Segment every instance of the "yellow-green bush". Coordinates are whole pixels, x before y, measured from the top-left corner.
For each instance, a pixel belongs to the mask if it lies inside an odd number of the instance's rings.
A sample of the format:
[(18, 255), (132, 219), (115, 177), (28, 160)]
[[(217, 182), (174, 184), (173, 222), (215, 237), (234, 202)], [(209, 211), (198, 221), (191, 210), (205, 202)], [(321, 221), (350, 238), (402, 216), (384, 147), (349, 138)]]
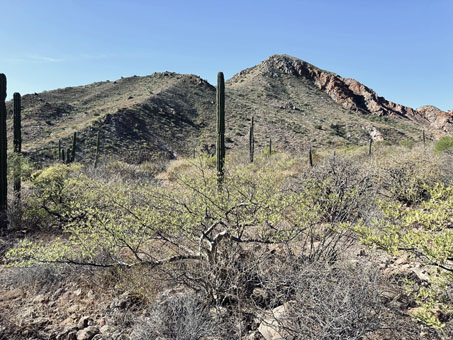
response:
[[(219, 279), (223, 272), (217, 266), (226, 265), (225, 256), (237, 244), (285, 242), (309, 235), (310, 227), (321, 222), (318, 207), (305, 192), (297, 192), (288, 189), (288, 181), (293, 175), (294, 162), (283, 157), (271, 165), (248, 164), (227, 169), (222, 191), (218, 188), (215, 169), (204, 167), (181, 172), (176, 181), (167, 183), (161, 187), (144, 183), (95, 181), (76, 173), (71, 174), (69, 166), (60, 165), (47, 169), (36, 175), (35, 183), (40, 190), (42, 202), (47, 205), (46, 211), (57, 214), (65, 220), (61, 225), (63, 234), (52, 242), (33, 242), (26, 239), (8, 253), (8, 259), (12, 265), (28, 265), (45, 262), (57, 262), (126, 267), (145, 265), (152, 267), (165, 264), (190, 262), (196, 261), (194, 267), (205, 275), (202, 284), (211, 296), (217, 296)], [(224, 282), (221, 290), (231, 286)]]
[(381, 202), (381, 210), (383, 218), (375, 221), (372, 225), (359, 224), (355, 229), (365, 244), (372, 245), (383, 249), (394, 255), (404, 252), (408, 252), (424, 265), (433, 267), (429, 287), (417, 286), (412, 283), (412, 291), (423, 311), (416, 315), (424, 321), (433, 326), (439, 327), (443, 325), (441, 321), (442, 316), (452, 317), (453, 311), (453, 300), (445, 292), (453, 288), (453, 186), (437, 184), (427, 189), (431, 198), (417, 206), (409, 208), (398, 202)]
[(435, 151), (438, 152), (442, 152), (453, 151), (453, 136), (446, 136), (444, 137), (443, 137), (436, 142), (435, 147)]

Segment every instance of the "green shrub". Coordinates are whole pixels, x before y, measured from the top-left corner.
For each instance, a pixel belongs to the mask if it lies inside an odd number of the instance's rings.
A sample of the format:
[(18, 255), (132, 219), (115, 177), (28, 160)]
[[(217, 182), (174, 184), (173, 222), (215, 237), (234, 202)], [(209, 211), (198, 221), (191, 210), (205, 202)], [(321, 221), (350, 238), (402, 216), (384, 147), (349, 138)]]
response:
[(410, 139), (405, 139), (400, 141), (400, 145), (407, 148), (412, 149), (413, 145), (414, 147), (415, 141)]
[(410, 254), (425, 266), (430, 268), (430, 282), (429, 286), (408, 281), (408, 288), (410, 293), (415, 296), (415, 300), (421, 308), (416, 317), (431, 326), (440, 327), (444, 325), (443, 320), (451, 318), (453, 314), (453, 297), (446, 292), (453, 290), (453, 231), (451, 227), (453, 219), (453, 186), (446, 186), (442, 184), (437, 184), (433, 187), (428, 189), (430, 199), (417, 206), (409, 208), (398, 202), (381, 202), (382, 219), (377, 219), (370, 225), (360, 224), (355, 228), (365, 244), (372, 245), (385, 250), (391, 254), (396, 255), (405, 252)]
[(435, 145), (435, 151), (438, 152), (449, 152), (453, 151), (453, 136), (444, 136), (446, 137), (442, 137)]

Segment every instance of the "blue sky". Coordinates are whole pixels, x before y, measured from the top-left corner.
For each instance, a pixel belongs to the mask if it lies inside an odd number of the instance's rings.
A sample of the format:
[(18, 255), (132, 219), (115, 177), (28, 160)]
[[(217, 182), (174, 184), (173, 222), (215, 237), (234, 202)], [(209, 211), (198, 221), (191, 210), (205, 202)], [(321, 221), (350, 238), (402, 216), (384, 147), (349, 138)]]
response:
[(122, 76), (145, 75), (166, 70), (175, 72), (196, 74), (214, 84), (217, 71), (223, 71), (227, 79), (243, 69), (257, 64), (271, 55), (283, 53), (298, 57), (319, 67), (362, 82), (390, 100), (413, 107), (430, 104), (445, 110), (453, 108), (453, 0), (311, 0), (250, 1), (242, 0), (217, 1), (135, 0), (0, 0), (0, 71), (8, 76), (8, 96), (14, 92), (29, 93), (69, 86), (82, 85), (97, 81), (118, 79)]

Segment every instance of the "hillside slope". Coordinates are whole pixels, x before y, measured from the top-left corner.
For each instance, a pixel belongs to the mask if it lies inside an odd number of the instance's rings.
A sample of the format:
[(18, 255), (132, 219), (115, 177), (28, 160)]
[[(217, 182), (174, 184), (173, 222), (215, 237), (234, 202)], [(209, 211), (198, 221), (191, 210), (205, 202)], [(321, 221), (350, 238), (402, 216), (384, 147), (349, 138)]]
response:
[[(164, 72), (142, 77), (130, 77), (111, 82), (100, 82), (78, 87), (72, 87), (23, 96), (23, 127), (24, 151), (36, 160), (55, 159), (59, 138), (67, 148), (74, 131), (78, 132), (80, 142), (77, 150), (78, 160), (89, 161), (94, 157), (96, 133), (101, 128), (104, 144), (103, 153), (109, 158), (119, 158), (132, 162), (175, 158), (182, 154), (192, 154), (194, 150), (212, 149), (215, 138), (215, 87), (197, 76)], [(333, 73), (322, 70), (299, 59), (285, 55), (274, 55), (256, 66), (240, 72), (226, 82), (227, 147), (235, 149), (246, 147), (248, 140), (247, 136), (251, 117), (255, 116), (255, 136), (258, 150), (266, 146), (270, 138), (276, 148), (293, 152), (307, 149), (311, 145), (318, 147), (357, 145), (366, 143), (369, 138), (394, 142), (405, 139), (420, 140), (422, 130), (426, 130), (429, 139), (453, 132), (453, 115), (452, 111), (444, 112), (429, 105), (417, 110), (387, 101), (365, 86), (353, 79), (345, 79)], [(12, 111), (12, 102), (7, 105)]]

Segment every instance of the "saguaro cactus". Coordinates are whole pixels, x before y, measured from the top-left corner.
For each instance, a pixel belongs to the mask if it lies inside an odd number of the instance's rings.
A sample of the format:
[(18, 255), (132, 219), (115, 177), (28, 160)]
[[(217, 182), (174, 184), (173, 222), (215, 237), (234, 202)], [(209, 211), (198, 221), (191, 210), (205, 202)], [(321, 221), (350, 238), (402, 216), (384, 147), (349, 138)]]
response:
[(66, 150), (66, 158), (65, 163), (68, 164), (71, 162), (71, 150), (72, 149), (68, 148)]
[(2, 72), (0, 75), (0, 231), (6, 229), (7, 225), (7, 151), (6, 108), (6, 104), (5, 102), (7, 94), (7, 80), (5, 75)]
[(251, 122), (251, 124), (249, 134), (249, 148), (250, 162), (253, 163), (254, 159), (254, 117), (252, 117)]
[(65, 154), (65, 150), (63, 148), (61, 151), (61, 156), (60, 160), (64, 163), (66, 162)]
[(310, 167), (313, 167), (313, 154), (312, 147), (310, 147), (309, 152), (309, 161)]
[(216, 104), (217, 116), (217, 127), (216, 156), (217, 178), (219, 188), (222, 184), (224, 176), (225, 153), (225, 93), (224, 76), (222, 72), (219, 72), (217, 79)]
[(269, 156), (273, 155), (272, 154), (272, 140), (273, 139), (269, 138)]
[(98, 164), (100, 149), (100, 135), (101, 131), (99, 129), (97, 133), (96, 148), (96, 152), (95, 157), (94, 168), (96, 169)]
[(73, 162), (75, 161), (76, 145), (77, 136), (77, 132), (74, 132), (73, 137), (72, 151), (71, 160), (69, 161)]
[(370, 137), (369, 141), (368, 150), (368, 155), (371, 155), (372, 153), (372, 143), (373, 141)]
[(422, 131), (422, 138), (424, 147), (426, 145), (426, 141), (425, 130)]
[(58, 142), (58, 160), (63, 161), (64, 159), (64, 157), (62, 155), (62, 151), (63, 153), (61, 141), (60, 139)]
[(13, 138), (15, 158), (14, 171), (14, 190), (16, 195), (20, 197), (21, 181), (21, 158), (20, 160), (21, 152), (21, 145), (22, 141), (21, 134), (21, 98), (20, 94), (16, 92), (13, 96), (14, 102), (14, 119), (13, 126), (14, 124), (13, 133)]

